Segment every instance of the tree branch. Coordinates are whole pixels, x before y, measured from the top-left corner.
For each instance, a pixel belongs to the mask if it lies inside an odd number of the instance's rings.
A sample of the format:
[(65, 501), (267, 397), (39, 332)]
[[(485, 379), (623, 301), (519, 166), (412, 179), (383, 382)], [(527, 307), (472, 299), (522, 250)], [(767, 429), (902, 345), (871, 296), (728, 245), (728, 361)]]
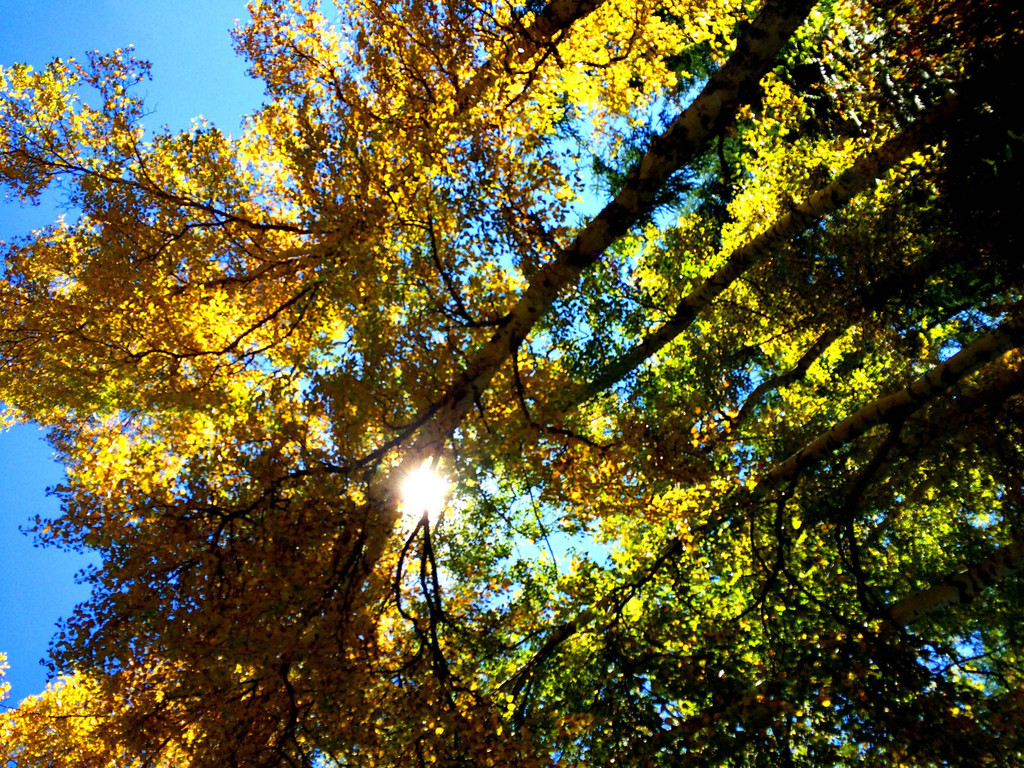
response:
[(929, 275), (947, 261), (945, 252), (941, 258), (929, 255), (917, 260), (898, 273), (881, 278), (868, 285), (854, 296), (856, 312), (848, 317), (848, 321), (822, 332), (791, 369), (763, 381), (747, 396), (738, 414), (730, 424), (734, 428), (746, 420), (766, 394), (786, 386), (802, 378), (810, 367), (828, 348), (835, 341), (855, 323), (858, 314), (871, 312), (879, 308), (892, 298), (918, 285), (921, 280)]
[(490, 59), (474, 73), (472, 77), (459, 90), (456, 96), (457, 112), (464, 112), (480, 99), (501, 75), (515, 66), (526, 64), (537, 54), (539, 50), (578, 21), (588, 16), (602, 4), (605, 0), (553, 0), (545, 6), (532, 25), (524, 30), (522, 36), (515, 39), (498, 55)]
[(590, 382), (573, 393), (571, 403), (582, 402), (612, 386), (649, 358), (656, 354), (691, 325), (701, 311), (733, 284), (736, 279), (779, 246), (814, 223), (835, 212), (897, 164), (922, 146), (935, 132), (941, 122), (955, 111), (958, 99), (950, 94), (913, 126), (891, 138), (879, 147), (863, 156), (830, 183), (793, 208), (766, 230), (730, 254), (723, 265), (679, 303), (668, 321), (607, 367)]
[(838, 423), (774, 468), (761, 479), (751, 493), (754, 498), (763, 497), (773, 489), (801, 472), (803, 468), (853, 441), (877, 425), (886, 422), (891, 423), (905, 418), (968, 374), (1012, 348), (1024, 345), (1024, 319), (1015, 317), (1005, 322), (904, 388), (869, 403)]
[[(969, 602), (983, 589), (996, 584), (1024, 570), (1024, 538), (1017, 537), (1009, 544), (998, 548), (986, 558), (928, 587), (910, 594), (890, 606), (886, 614), (893, 622), (888, 629), (882, 628), (883, 636), (912, 625), (929, 614), (945, 606)], [(755, 686), (727, 699), (716, 702), (713, 706), (659, 734), (653, 743), (659, 746), (667, 745), (683, 734), (692, 735), (715, 722), (717, 715), (724, 711), (740, 708), (750, 710), (766, 707), (773, 698), (766, 689)]]
[[(416, 464), (425, 456), (437, 453), (518, 344), (522, 342), (562, 291), (573, 285), (584, 270), (595, 263), (612, 243), (627, 232), (653, 202), (662, 183), (691, 159), (734, 114), (738, 106), (749, 99), (777, 54), (814, 5), (813, 0), (768, 0), (739, 40), (734, 54), (711, 78), (697, 99), (675, 119), (665, 132), (653, 140), (646, 154), (629, 174), (619, 194), (579, 232), (574, 241), (551, 262), (541, 268), (490, 340), (471, 358), (465, 370), (436, 404), (434, 416), (424, 427), (405, 460)], [(395, 481), (391, 480), (406, 470), (405, 464), (370, 488), (370, 496), (381, 520), (375, 544), (368, 548), (368, 563), (375, 562), (398, 516)]]
[[(769, 472), (752, 491), (738, 490), (722, 499), (720, 509), (697, 533), (705, 536), (727, 519), (725, 511), (745, 502), (758, 502), (771, 490), (784, 482), (795, 483), (802, 468), (853, 441), (877, 424), (901, 420), (950, 387), (959, 379), (1013, 347), (1024, 345), (1024, 320), (1016, 318), (1008, 321), (991, 333), (979, 339), (905, 388), (874, 400), (838, 424)], [(625, 593), (631, 594), (656, 575), (663, 565), (684, 551), (687, 543), (681, 535), (667, 540), (650, 565), (638, 569), (617, 588), (610, 591), (592, 605), (554, 629), (531, 658), (502, 684), (501, 690), (518, 692), (545, 661), (553, 655), (564, 642), (613, 608)], [(965, 398), (970, 403), (970, 392)]]

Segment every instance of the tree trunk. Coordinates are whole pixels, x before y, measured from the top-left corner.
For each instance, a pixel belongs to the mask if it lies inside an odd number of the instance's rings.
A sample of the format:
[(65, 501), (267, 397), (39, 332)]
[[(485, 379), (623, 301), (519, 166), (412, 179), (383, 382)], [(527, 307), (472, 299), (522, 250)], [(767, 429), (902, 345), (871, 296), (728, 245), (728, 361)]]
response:
[(1006, 545), (995, 550), (990, 556), (958, 572), (951, 574), (931, 586), (908, 595), (891, 606), (887, 615), (899, 625), (908, 626), (925, 616), (945, 606), (970, 602), (984, 589), (1000, 582), (1024, 569), (1024, 538), (1019, 538)]

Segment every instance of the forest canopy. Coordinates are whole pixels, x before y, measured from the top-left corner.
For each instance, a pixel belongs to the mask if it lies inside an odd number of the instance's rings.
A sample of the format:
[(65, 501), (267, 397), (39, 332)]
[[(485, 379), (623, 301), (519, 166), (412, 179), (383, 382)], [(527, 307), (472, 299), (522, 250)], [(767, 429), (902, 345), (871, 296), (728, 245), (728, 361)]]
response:
[(57, 196), (73, 214), (0, 246), (0, 397), (5, 421), (41, 423), (66, 470), (59, 516), (34, 525), (40, 543), (95, 553), (100, 564), (83, 575), (92, 593), (53, 638), (49, 661), (60, 682), (0, 714), (0, 764), (78, 768), (268, 766), (1006, 766), (1024, 761), (1024, 320), (1020, 222), (1024, 215), (1022, 14), (1015, 0), (402, 0), (253, 0), (233, 42), (265, 92), (237, 138), (200, 119), (182, 133), (146, 124), (148, 64), (130, 48), (0, 69), (0, 187), (27, 203)]

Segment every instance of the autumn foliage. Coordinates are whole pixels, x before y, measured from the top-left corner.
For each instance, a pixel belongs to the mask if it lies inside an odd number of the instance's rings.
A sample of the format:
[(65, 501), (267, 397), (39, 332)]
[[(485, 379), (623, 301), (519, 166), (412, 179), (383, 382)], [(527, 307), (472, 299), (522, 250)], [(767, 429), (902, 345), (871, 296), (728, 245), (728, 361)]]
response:
[[(1022, 15), (1010, 0), (553, 0), (549, 3), (435, 0), (254, 0), (234, 42), (266, 89), (264, 103), (235, 138), (200, 120), (184, 133), (152, 129), (138, 93), (150, 69), (129, 49), (0, 70), (0, 184), (14, 197), (61, 196), (75, 214), (3, 247), (0, 283), (0, 395), (7, 419), (42, 423), (66, 468), (59, 518), (35, 521), (41, 542), (98, 553), (103, 566), (85, 575), (93, 594), (60, 629), (50, 650), (57, 683), (0, 716), (0, 762), (24, 766), (650, 766), (1011, 765), (1023, 760), (1024, 664), (1024, 341), (1020, 221), (1023, 212)], [(403, 478), (427, 463), (451, 484), (440, 515), (402, 494)]]

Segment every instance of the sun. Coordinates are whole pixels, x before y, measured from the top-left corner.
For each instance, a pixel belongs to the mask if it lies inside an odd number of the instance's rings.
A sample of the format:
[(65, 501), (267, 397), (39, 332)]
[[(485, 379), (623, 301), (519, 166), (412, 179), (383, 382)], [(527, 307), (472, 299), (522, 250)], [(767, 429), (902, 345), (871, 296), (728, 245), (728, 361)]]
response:
[(427, 459), (417, 468), (407, 474), (401, 484), (401, 492), (404, 514), (408, 519), (419, 519), (425, 513), (431, 522), (436, 522), (444, 507), (451, 484), (431, 465), (431, 459)]

